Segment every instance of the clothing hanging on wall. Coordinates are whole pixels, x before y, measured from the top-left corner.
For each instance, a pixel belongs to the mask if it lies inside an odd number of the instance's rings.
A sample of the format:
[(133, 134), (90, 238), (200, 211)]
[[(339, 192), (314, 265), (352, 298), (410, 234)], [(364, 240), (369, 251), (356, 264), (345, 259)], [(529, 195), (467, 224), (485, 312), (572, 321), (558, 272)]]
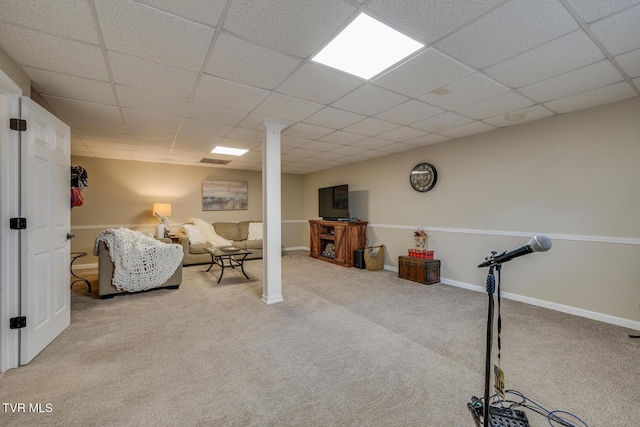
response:
[(71, 166), (71, 208), (83, 205), (84, 201), (82, 191), (88, 187), (88, 175), (85, 169), (81, 166)]

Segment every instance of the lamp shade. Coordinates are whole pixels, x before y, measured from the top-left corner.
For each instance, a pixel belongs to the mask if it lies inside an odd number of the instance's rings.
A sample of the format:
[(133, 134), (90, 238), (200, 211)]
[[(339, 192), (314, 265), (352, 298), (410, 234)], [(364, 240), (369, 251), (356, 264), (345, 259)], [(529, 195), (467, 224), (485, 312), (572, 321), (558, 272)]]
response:
[(157, 214), (162, 216), (167, 217), (171, 216), (171, 204), (169, 203), (154, 203), (153, 208), (153, 215)]

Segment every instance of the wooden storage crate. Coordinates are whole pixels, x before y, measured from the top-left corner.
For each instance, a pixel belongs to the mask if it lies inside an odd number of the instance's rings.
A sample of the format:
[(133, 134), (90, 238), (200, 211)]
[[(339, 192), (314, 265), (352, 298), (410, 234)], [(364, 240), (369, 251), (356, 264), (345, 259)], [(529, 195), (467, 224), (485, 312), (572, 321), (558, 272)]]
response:
[(398, 277), (424, 284), (431, 284), (440, 282), (440, 261), (435, 259), (422, 259), (406, 256), (400, 256), (398, 260)]

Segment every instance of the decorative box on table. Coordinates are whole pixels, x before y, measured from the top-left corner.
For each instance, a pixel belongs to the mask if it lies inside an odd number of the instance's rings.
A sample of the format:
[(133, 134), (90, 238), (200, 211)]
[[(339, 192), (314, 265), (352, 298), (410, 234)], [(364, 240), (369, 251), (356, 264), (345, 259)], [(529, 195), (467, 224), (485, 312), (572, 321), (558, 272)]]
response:
[(399, 256), (398, 263), (398, 277), (424, 284), (431, 284), (440, 282), (440, 260), (432, 259), (427, 259), (405, 256)]

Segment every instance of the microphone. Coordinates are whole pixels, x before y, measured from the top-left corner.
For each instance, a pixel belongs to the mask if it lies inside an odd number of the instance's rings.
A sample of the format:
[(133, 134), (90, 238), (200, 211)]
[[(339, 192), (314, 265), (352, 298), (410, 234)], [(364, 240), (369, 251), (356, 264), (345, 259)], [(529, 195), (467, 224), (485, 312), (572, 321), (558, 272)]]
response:
[(545, 236), (534, 236), (528, 243), (498, 255), (492, 256), (478, 266), (478, 268), (486, 267), (504, 263), (520, 256), (535, 252), (543, 252), (549, 250), (552, 245), (552, 240)]

